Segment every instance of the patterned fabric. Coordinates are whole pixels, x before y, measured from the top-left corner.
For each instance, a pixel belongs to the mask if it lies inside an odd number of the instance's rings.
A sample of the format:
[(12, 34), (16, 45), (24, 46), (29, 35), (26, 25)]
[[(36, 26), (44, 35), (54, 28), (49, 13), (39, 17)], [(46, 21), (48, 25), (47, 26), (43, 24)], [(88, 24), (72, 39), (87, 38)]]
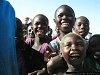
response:
[(58, 53), (60, 49), (60, 42), (61, 42), (59, 38), (57, 37), (56, 39), (52, 40), (49, 44), (50, 47), (53, 51)]
[(18, 68), (16, 54), (15, 39), (16, 24), (16, 22), (15, 13), (13, 8), (9, 2), (4, 0), (1, 1), (3, 2), (0, 2), (0, 43), (1, 41), (0, 48), (0, 74), (5, 75), (18, 75)]

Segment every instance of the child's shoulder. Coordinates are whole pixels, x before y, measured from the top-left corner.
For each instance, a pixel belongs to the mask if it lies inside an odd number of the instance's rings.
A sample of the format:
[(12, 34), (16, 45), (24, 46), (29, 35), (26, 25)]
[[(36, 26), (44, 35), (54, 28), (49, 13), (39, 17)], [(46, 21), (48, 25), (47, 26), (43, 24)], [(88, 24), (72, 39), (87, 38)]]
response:
[(50, 74), (55, 73), (66, 72), (66, 71), (68, 68), (66, 63), (63, 58), (59, 55), (58, 55), (54, 57), (47, 63), (47, 69)]

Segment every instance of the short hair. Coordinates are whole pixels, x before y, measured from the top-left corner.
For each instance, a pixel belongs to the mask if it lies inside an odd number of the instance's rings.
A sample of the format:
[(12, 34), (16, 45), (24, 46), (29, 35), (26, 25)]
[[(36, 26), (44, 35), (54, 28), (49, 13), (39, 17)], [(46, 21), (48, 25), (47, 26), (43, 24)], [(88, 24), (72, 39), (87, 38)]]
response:
[(82, 17), (82, 19), (87, 21), (89, 24), (89, 19), (88, 18), (84, 16), (79, 16), (81, 17), (77, 17), (76, 20), (79, 19), (81, 19)]
[(84, 41), (82, 37), (79, 35), (72, 32), (71, 32), (67, 34), (61, 39), (62, 43), (64, 41), (66, 37), (76, 37)]
[[(63, 42), (64, 44), (65, 38), (70, 37), (74, 37), (79, 39), (83, 41), (83, 42), (85, 46), (85, 42), (83, 38), (77, 34), (76, 34), (72, 32), (71, 32), (67, 34), (61, 39), (60, 47), (61, 45), (62, 47)], [(61, 46), (60, 49), (61, 51)]]
[(70, 10), (70, 12), (71, 10), (75, 17), (75, 12), (74, 11), (70, 6), (66, 5), (62, 5), (60, 6), (56, 9), (56, 10), (54, 14), (54, 18), (55, 17), (57, 12), (59, 9), (64, 7), (65, 8)]
[(45, 15), (41, 14), (37, 14), (36, 17), (35, 15), (32, 21), (33, 24), (35, 18), (39, 16), (40, 16), (44, 17), (47, 22), (47, 24), (49, 24), (49, 20), (48, 19)]

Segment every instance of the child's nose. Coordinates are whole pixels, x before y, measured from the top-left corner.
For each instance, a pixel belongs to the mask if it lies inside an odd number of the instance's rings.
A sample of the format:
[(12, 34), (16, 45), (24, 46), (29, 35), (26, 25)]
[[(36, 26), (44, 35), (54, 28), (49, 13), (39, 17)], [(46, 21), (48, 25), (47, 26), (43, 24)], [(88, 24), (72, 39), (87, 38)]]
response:
[(38, 27), (41, 27), (43, 25), (39, 24)]
[(71, 50), (77, 50), (77, 46), (76, 45), (72, 45), (71, 48)]
[(81, 28), (84, 28), (85, 27), (84, 24), (81, 24)]
[(67, 16), (65, 15), (63, 15), (62, 19), (67, 19)]

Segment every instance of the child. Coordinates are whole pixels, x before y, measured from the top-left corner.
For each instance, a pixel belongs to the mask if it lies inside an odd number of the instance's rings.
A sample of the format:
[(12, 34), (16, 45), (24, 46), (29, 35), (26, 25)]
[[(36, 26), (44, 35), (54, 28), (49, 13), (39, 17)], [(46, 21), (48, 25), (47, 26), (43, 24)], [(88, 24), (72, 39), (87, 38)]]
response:
[(35, 35), (34, 35), (32, 26), (30, 24), (27, 29), (27, 38), (26, 36), (25, 43), (26, 43), (32, 47), (32, 46), (34, 43), (34, 39)]
[(51, 49), (53, 51), (57, 53), (59, 53), (60, 45), (60, 41), (64, 35), (70, 32), (72, 32), (72, 28), (74, 24), (75, 19), (75, 15), (74, 11), (70, 6), (66, 5), (61, 5), (60, 8), (59, 6), (55, 12), (54, 17), (54, 21), (56, 25), (59, 30), (59, 34), (60, 34), (57, 38), (50, 42), (49, 46)]
[(17, 26), (15, 38), (16, 38), (16, 53), (17, 57), (18, 69), (19, 75), (27, 75), (28, 74), (27, 71), (24, 58), (24, 54), (26, 45), (25, 44), (23, 40), (23, 34), (22, 27), (22, 23), (20, 19), (18, 18), (16, 18), (16, 28)]
[(96, 34), (92, 36), (89, 41), (89, 47), (88, 45), (87, 53), (85, 61), (87, 65), (86, 66), (90, 68), (91, 69), (92, 69), (96, 72), (100, 72), (100, 41), (99, 43), (100, 39), (100, 34)]
[(81, 16), (77, 18), (76, 17), (75, 25), (74, 23), (73, 31), (78, 34), (83, 38), (85, 39), (86, 36), (89, 32), (89, 28), (90, 30), (89, 26), (89, 22), (88, 18), (84, 17), (86, 16)]
[(83, 65), (83, 61), (86, 54), (86, 48), (84, 40), (78, 35), (73, 33), (69, 33), (67, 34), (62, 38), (60, 46), (60, 50), (62, 54), (61, 55), (60, 57), (59, 55), (51, 59), (47, 64), (47, 68), (48, 72), (50, 75), (57, 74), (62, 75), (66, 75), (66, 73), (73, 72), (83, 72), (84, 70)]
[(32, 47), (34, 49), (38, 51), (44, 55), (44, 59), (47, 63), (48, 60), (48, 57), (51, 51), (50, 52), (47, 48), (48, 44), (51, 40), (46, 34), (48, 30), (48, 26), (49, 22), (48, 18), (44, 15), (43, 14), (40, 14), (36, 15), (33, 19), (32, 23), (33, 29), (33, 31), (35, 35), (34, 43)]

